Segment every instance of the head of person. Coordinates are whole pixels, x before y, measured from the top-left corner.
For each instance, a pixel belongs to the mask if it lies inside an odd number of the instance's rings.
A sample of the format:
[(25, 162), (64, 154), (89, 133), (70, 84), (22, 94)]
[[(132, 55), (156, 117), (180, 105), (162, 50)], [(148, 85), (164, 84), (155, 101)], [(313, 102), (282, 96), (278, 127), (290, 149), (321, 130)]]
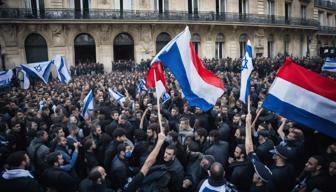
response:
[(87, 139), (84, 143), (84, 150), (87, 150), (92, 151), (96, 149), (97, 147), (95, 141), (92, 139)]
[(113, 137), (116, 141), (121, 142), (126, 141), (127, 139), (126, 135), (126, 131), (124, 129), (120, 128), (116, 128), (113, 132)]
[(313, 175), (317, 175), (318, 174), (323, 170), (324, 166), (324, 159), (323, 157), (318, 155), (313, 155), (315, 156), (311, 156), (306, 163), (305, 166), (304, 170), (307, 172), (308, 172)]
[(260, 162), (254, 159), (252, 159), (253, 168), (254, 168), (253, 183), (257, 186), (261, 186), (269, 182), (272, 176), (272, 172), (271, 171), (267, 166)]
[(27, 155), (25, 151), (17, 151), (10, 154), (7, 159), (7, 163), (9, 167), (9, 169), (28, 169), (28, 168), (30, 164), (30, 159), (28, 155)]
[(42, 130), (36, 132), (36, 137), (43, 142), (47, 142), (48, 140), (48, 133), (46, 131)]
[(155, 139), (157, 138), (158, 128), (159, 130), (159, 125), (156, 123), (152, 123), (154, 124), (150, 124), (147, 129), (147, 139), (150, 140)]
[(210, 130), (209, 136), (211, 144), (212, 143), (218, 143), (220, 139), (220, 135), (218, 131), (219, 130), (212, 130), (211, 132)]
[(119, 117), (118, 122), (118, 124), (122, 125), (126, 124), (127, 120), (127, 116), (125, 114), (121, 114)]
[(260, 130), (256, 133), (258, 133), (258, 143), (261, 144), (265, 143), (267, 140), (269, 136), (269, 131), (267, 130)]
[(112, 111), (111, 116), (113, 120), (118, 121), (119, 117), (119, 112), (117, 111)]
[(194, 137), (195, 141), (204, 141), (206, 139), (207, 135), (208, 134), (206, 129), (204, 128), (201, 128), (197, 129), (194, 133)]
[(219, 181), (223, 180), (225, 173), (224, 168), (222, 164), (218, 162), (214, 162), (211, 166), (209, 172), (210, 177), (215, 181)]
[(55, 132), (55, 136), (58, 137), (65, 137), (65, 135), (64, 131), (62, 127), (56, 127)]
[(174, 161), (176, 157), (176, 154), (177, 150), (175, 146), (171, 145), (169, 145), (165, 150), (164, 157), (164, 161), (167, 163)]
[(183, 117), (180, 119), (179, 128), (181, 130), (185, 130), (189, 128), (189, 119), (185, 117)]
[(245, 150), (245, 146), (243, 144), (239, 144), (235, 147), (234, 154), (234, 158), (237, 160), (244, 160), (246, 155)]
[(97, 184), (101, 184), (105, 183), (106, 172), (104, 168), (100, 166), (95, 166), (97, 167), (92, 168), (88, 175), (88, 177), (93, 183)]
[(67, 139), (63, 136), (58, 137), (56, 138), (57, 144), (58, 145), (64, 147), (68, 146), (67, 145)]
[(213, 163), (215, 162), (215, 160), (214, 156), (210, 155), (204, 155), (201, 160), (200, 165), (201, 166), (203, 170), (208, 171)]
[(273, 155), (272, 157), (276, 165), (277, 164), (282, 164), (286, 162), (290, 156), (293, 151), (291, 147), (281, 145), (280, 143), (279, 145), (275, 146), (274, 147), (271, 151), (270, 149), (270, 153), (274, 154)]
[(177, 107), (173, 107), (171, 110), (171, 116), (176, 117), (179, 113), (178, 108)]
[(72, 124), (70, 128), (70, 134), (73, 135), (77, 135), (79, 133), (79, 129), (77, 125), (76, 124)]
[(235, 137), (236, 142), (239, 143), (244, 143), (245, 135), (245, 128), (244, 128), (240, 127), (242, 128), (237, 128), (234, 135)]
[(336, 175), (336, 159), (332, 160), (331, 160), (329, 164), (328, 172), (330, 176), (335, 177)]
[(59, 167), (63, 165), (64, 163), (63, 155), (61, 153), (57, 152), (53, 152), (49, 154), (48, 154), (46, 159), (49, 166), (52, 167)]
[(239, 124), (241, 120), (241, 116), (239, 114), (235, 114), (232, 120), (232, 123), (236, 125), (238, 125)]
[(131, 158), (132, 154), (132, 149), (130, 145), (129, 147), (129, 145), (125, 143), (122, 143), (118, 145), (117, 148), (117, 152), (119, 156), (120, 159), (126, 159), (126, 160)]

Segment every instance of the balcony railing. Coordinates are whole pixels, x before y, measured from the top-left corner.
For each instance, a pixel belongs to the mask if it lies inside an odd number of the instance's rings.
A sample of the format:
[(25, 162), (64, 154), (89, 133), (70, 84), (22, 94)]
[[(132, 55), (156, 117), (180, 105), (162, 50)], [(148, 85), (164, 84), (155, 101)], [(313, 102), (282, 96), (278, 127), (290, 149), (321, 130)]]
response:
[(81, 11), (76, 11), (73, 9), (46, 9), (42, 10), (22, 9), (4, 9), (0, 9), (0, 20), (32, 20), (36, 19), (43, 20), (103, 20), (118, 21), (122, 20), (143, 21), (186, 21), (209, 22), (232, 23), (238, 23), (261, 24), (282, 25), (319, 27), (319, 22), (315, 20), (309, 19), (293, 18), (293, 17), (286, 19), (285, 17), (279, 16), (256, 14), (248, 14), (230, 13), (228, 12), (216, 14), (215, 12), (201, 12), (190, 14), (188, 12), (178, 11), (173, 11), (162, 13), (155, 11), (140, 11), (136, 10), (132, 11), (126, 11), (107, 9), (92, 9)]
[(332, 10), (336, 10), (336, 3), (334, 2), (333, 2), (326, 0), (315, 0), (314, 2), (315, 6), (317, 6), (323, 8)]
[(336, 27), (322, 26), (319, 27), (319, 32), (321, 33), (336, 34)]

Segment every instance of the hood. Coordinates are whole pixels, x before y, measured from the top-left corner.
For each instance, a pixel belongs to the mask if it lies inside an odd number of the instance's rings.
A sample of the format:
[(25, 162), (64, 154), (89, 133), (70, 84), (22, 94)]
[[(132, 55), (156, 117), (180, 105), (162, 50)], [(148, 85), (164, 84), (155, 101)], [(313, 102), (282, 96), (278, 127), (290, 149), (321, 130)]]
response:
[(3, 173), (2, 177), (5, 179), (9, 180), (10, 179), (14, 179), (18, 178), (27, 177), (34, 178), (29, 171), (22, 169), (13, 169), (11, 170), (7, 170)]

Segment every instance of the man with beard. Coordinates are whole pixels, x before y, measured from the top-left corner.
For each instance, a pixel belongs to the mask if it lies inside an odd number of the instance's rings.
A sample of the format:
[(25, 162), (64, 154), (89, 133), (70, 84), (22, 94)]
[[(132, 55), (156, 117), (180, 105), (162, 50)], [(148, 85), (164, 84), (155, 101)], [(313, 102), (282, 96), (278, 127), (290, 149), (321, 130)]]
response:
[(238, 144), (235, 149), (234, 152), (234, 159), (230, 162), (228, 169), (229, 170), (227, 175), (229, 179), (236, 187), (239, 191), (249, 191), (250, 188), (252, 183), (253, 172), (253, 168), (251, 162), (247, 159), (246, 158), (245, 146), (242, 144)]
[(16, 192), (42, 192), (42, 189), (38, 182), (35, 179), (30, 173), (27, 169), (29, 167), (30, 161), (28, 155), (23, 151), (18, 151), (9, 155), (7, 162), (9, 167), (0, 177), (0, 191), (5, 192), (15, 191)]
[(97, 167), (92, 168), (90, 172), (89, 173), (88, 177), (81, 181), (80, 185), (79, 186), (79, 192), (113, 192), (113, 190), (106, 187), (105, 176), (106, 178), (106, 173), (104, 168), (100, 166), (95, 166)]
[(180, 162), (176, 157), (177, 150), (175, 146), (169, 145), (165, 150), (164, 157), (164, 161), (167, 168), (167, 170), (171, 176), (170, 182), (168, 186), (170, 191), (179, 192), (181, 189), (184, 175), (184, 171), (183, 167)]
[(206, 129), (204, 128), (198, 128), (200, 129), (196, 129), (196, 131), (194, 133), (194, 139), (196, 143), (197, 143), (199, 147), (201, 152), (204, 153), (206, 149), (207, 149), (209, 144), (206, 138), (207, 138), (208, 133)]
[(107, 147), (105, 151), (104, 160), (104, 167), (108, 172), (109, 173), (112, 160), (116, 154), (117, 152), (117, 146), (127, 140), (126, 133), (123, 129), (119, 128), (118, 128), (114, 130), (113, 133), (114, 140), (111, 141)]

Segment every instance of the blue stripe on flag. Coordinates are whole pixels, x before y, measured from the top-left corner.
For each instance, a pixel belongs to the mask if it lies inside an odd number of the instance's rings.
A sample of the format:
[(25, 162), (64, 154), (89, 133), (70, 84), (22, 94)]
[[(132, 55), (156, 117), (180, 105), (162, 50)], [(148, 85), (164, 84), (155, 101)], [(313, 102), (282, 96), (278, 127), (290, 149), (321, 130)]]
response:
[(201, 98), (192, 91), (189, 83), (180, 53), (178, 47), (176, 43), (174, 43), (168, 52), (162, 53), (164, 54), (159, 55), (159, 59), (166, 65), (167, 65), (170, 70), (178, 81), (183, 92), (191, 107), (192, 106), (196, 106), (200, 107), (203, 111), (207, 111), (213, 107), (214, 106), (209, 103), (205, 100), (206, 99)]
[(320, 132), (330, 136), (334, 138), (336, 138), (336, 125), (332, 122), (317, 116), (302, 109), (296, 107), (290, 104), (285, 102), (270, 94), (268, 94), (264, 102), (263, 103), (263, 107), (279, 114), (289, 119), (297, 122), (306, 126), (314, 129)]
[(85, 115), (87, 112), (88, 108), (90, 104), (93, 100), (93, 98), (92, 89), (89, 94), (89, 96), (87, 100), (86, 99), (86, 103), (84, 103), (83, 113), (83, 117), (85, 117)]

